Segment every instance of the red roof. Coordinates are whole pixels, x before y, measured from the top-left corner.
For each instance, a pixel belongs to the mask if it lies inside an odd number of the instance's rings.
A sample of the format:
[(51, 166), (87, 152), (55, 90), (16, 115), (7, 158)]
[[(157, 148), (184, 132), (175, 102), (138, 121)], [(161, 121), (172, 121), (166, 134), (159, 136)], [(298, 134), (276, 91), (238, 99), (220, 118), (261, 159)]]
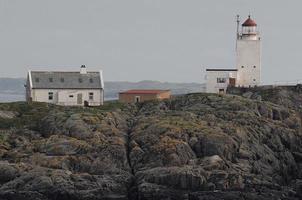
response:
[(244, 26), (257, 26), (256, 22), (252, 19), (251, 19), (250, 15), (247, 20), (241, 25)]
[(134, 90), (130, 90), (123, 92), (120, 93), (122, 94), (158, 94), (169, 91), (170, 90), (166, 90), (150, 89), (132, 89)]

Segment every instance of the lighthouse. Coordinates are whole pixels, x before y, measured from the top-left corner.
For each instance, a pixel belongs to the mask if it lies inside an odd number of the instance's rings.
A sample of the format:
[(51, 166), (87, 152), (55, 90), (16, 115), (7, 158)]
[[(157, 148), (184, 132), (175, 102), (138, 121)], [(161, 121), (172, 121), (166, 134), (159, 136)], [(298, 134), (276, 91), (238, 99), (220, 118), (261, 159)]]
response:
[(237, 19), (237, 30), (236, 53), (236, 59), (237, 77), (237, 81), (236, 85), (242, 87), (253, 87), (257, 86), (261, 84), (261, 44), (260, 35), (257, 29), (257, 23), (249, 15), (248, 17), (241, 26), (241, 30), (239, 30), (239, 16)]
[(237, 22), (236, 45), (236, 64), (234, 64), (233, 68), (206, 68), (206, 93), (219, 93), (223, 94), (226, 93), (229, 87), (253, 87), (257, 86), (261, 84), (261, 44), (260, 35), (257, 28), (257, 23), (249, 15), (240, 28), (240, 23), (239, 16), (237, 16)]

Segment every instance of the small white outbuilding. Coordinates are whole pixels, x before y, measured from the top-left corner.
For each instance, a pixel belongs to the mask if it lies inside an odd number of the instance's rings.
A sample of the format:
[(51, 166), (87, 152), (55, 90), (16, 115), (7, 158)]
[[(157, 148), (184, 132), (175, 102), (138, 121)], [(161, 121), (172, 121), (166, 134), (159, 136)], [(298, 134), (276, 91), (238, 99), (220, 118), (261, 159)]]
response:
[(224, 94), (229, 86), (236, 86), (236, 81), (238, 69), (206, 69), (207, 76), (206, 77), (207, 84), (206, 85), (206, 91), (209, 93), (217, 93)]
[(98, 106), (103, 105), (104, 99), (104, 83), (102, 73), (102, 71), (87, 71), (86, 65), (82, 65), (79, 71), (28, 71), (26, 87), (26, 100), (29, 102), (43, 102), (66, 106)]

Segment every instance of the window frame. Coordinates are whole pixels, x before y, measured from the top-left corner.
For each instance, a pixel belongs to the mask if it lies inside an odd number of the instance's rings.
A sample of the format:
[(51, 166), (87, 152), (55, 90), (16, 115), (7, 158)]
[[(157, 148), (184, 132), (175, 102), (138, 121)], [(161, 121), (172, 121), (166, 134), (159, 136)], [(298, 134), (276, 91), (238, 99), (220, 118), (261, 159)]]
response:
[(48, 92), (48, 100), (51, 100), (51, 102), (54, 98), (54, 92)]
[(88, 95), (90, 101), (93, 101), (94, 99), (94, 92), (89, 92)]
[(217, 77), (216, 83), (226, 83), (227, 81), (227, 79), (225, 78)]

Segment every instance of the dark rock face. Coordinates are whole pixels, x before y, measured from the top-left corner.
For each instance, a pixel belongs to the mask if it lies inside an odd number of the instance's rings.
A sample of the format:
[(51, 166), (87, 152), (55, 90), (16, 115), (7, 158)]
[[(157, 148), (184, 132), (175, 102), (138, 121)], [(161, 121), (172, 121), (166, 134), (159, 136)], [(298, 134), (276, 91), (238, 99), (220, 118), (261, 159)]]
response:
[(302, 98), (299, 92), (293, 91), (290, 98), (279, 101), (260, 94), (254, 99), (255, 93), (246, 91), (243, 97), (230, 95), (224, 96), (201, 94), (192, 94), (161, 102), (149, 102), (137, 105), (126, 105), (120, 109), (100, 110), (103, 108), (65, 108), (40, 104), (32, 105), (0, 104), (1, 113), (19, 113), (11, 118), (0, 118), (4, 125), (0, 125), (0, 199), (57, 199), (74, 199), (78, 200), (103, 199), (234, 199), (302, 199), (302, 135), (300, 111), (292, 100)]
[[(122, 113), (108, 112), (99, 112), (93, 113), (93, 110), (87, 111), (75, 108), (70, 110), (63, 108), (46, 108), (43, 109), (44, 116), (37, 120), (37, 124), (32, 124), (37, 130), (27, 130), (27, 121), (21, 129), (11, 129), (3, 132), (0, 142), (0, 148), (2, 152), (0, 167), (0, 199), (90, 199), (128, 199), (128, 191), (131, 185), (133, 178), (130, 168), (127, 161), (126, 143), (127, 127), (126, 117)], [(28, 115), (27, 111), (24, 115)]]
[[(188, 198), (199, 199), (217, 199), (220, 195), (208, 195), (208, 193), (189, 193), (195, 191), (240, 191), (242, 192), (227, 193), (231, 199), (238, 196), (238, 200), (241, 193), (252, 193), (256, 186), (279, 197), (274, 191), (279, 190), (281, 186), (286, 185), (293, 179), (299, 179), (299, 162), (294, 155), (293, 150), (301, 151), (301, 145), (300, 118), (295, 111), (274, 104), (243, 99), (237, 96), (220, 97), (215, 95), (190, 95), (185, 97), (180, 97), (174, 100), (166, 102), (167, 109), (163, 110), (159, 109), (157, 105), (143, 105), (141, 114), (137, 117), (137, 122), (131, 134), (131, 139), (134, 144), (130, 154), (134, 159), (133, 167), (138, 181), (138, 193), (144, 193), (144, 198), (151, 199), (163, 198), (164, 191), (174, 190), (174, 194), (184, 191), (176, 199)], [(255, 195), (255, 199), (262, 199), (261, 195)], [(152, 187), (146, 187), (146, 184), (152, 184)], [(185, 198), (183, 194), (189, 194)], [(158, 196), (155, 195), (162, 190)]]

